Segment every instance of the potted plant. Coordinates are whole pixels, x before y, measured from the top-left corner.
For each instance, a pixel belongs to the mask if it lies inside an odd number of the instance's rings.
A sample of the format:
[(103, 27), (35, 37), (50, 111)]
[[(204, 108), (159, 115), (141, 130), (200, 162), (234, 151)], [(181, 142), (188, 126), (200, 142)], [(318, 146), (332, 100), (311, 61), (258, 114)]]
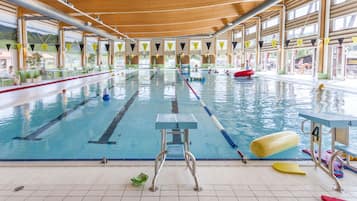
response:
[(34, 82), (37, 82), (41, 81), (40, 71), (39, 73), (39, 71), (35, 71), (33, 76)]
[(31, 83), (32, 81), (32, 77), (30, 72), (25, 72), (26, 83)]

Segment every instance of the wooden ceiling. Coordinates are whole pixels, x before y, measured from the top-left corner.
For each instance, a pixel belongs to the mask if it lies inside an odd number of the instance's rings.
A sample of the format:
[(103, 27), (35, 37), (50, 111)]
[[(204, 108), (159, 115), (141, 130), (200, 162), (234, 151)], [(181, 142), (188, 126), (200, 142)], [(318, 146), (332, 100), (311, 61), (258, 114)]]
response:
[[(132, 38), (174, 37), (207, 34), (211, 34), (220, 29), (262, 3), (265, 0), (68, 0), (76, 8), (94, 17), (99, 16), (104, 23), (113, 27)], [(92, 22), (92, 26), (96, 26), (103, 29), (108, 32), (113, 33), (110, 29), (106, 28), (92, 20), (75, 12), (72, 8), (65, 6), (57, 0), (39, 0), (55, 8), (80, 19), (84, 21), (88, 21)], [(33, 11), (27, 11), (28, 14), (33, 14)]]

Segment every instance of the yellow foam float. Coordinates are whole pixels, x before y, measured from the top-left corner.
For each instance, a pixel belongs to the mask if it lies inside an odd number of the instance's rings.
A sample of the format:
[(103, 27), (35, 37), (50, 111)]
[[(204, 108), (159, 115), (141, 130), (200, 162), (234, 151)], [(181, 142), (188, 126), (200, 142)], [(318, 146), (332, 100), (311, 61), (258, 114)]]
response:
[(272, 167), (279, 172), (284, 173), (291, 174), (306, 175), (306, 172), (302, 171), (304, 170), (301, 170), (299, 165), (294, 163), (274, 162), (276, 163), (273, 163)]
[(279, 132), (260, 137), (252, 141), (250, 145), (250, 149), (252, 153), (259, 157), (263, 158), (283, 151), (298, 145), (300, 140), (299, 135), (292, 131), (281, 131), (283, 132)]

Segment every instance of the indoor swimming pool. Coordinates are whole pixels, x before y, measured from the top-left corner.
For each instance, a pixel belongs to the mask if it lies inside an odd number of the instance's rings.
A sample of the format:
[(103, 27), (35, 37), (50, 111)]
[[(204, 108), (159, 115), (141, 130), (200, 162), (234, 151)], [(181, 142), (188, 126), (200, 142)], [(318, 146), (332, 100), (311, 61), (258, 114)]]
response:
[[(155, 129), (155, 121), (157, 113), (171, 113), (177, 111), (181, 113), (193, 113), (198, 121), (198, 129), (190, 131), (191, 150), (199, 160), (220, 160), (241, 159), (234, 148), (232, 149), (194, 95), (186, 85), (176, 70), (140, 70), (128, 76), (117, 76), (80, 87), (66, 90), (57, 94), (48, 95), (21, 105), (0, 109), (0, 160), (99, 160), (105, 157), (111, 160), (153, 160), (160, 149), (160, 132)], [(309, 147), (309, 136), (301, 134), (300, 127), (302, 119), (298, 117), (298, 112), (305, 110), (337, 112), (343, 114), (353, 115), (357, 113), (357, 107), (353, 106), (357, 99), (357, 95), (340, 91), (317, 91), (310, 86), (262, 78), (244, 79), (238, 79), (222, 74), (210, 74), (202, 72), (206, 82), (195, 81), (190, 82), (193, 88), (205, 102), (208, 107), (218, 118), (240, 150), (250, 159), (257, 159), (249, 150), (249, 145), (252, 140), (263, 135), (284, 130), (296, 131), (301, 137), (301, 144), (297, 147), (272, 156), (267, 159), (297, 160), (310, 158), (300, 150)], [(101, 100), (104, 88), (108, 88), (111, 98), (108, 102)], [(351, 143), (357, 143), (356, 129), (352, 129), (352, 135)], [(177, 142), (182, 139), (172, 139)], [(325, 142), (327, 148), (330, 142)]]

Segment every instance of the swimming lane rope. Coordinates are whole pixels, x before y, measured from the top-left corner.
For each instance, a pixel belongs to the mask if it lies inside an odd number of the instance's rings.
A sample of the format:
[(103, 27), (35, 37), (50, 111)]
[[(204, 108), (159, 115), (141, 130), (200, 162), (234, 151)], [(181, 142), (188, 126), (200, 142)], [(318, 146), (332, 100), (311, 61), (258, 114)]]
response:
[(181, 77), (184, 81), (188, 87), (192, 92), (200, 103), (201, 105), (207, 113), (211, 118), (213, 122), (214, 122), (216, 126), (220, 131), (223, 136), (230, 146), (234, 149), (236, 149), (237, 152), (240, 156), (243, 163), (247, 163), (247, 161), (243, 153), (238, 149), (238, 145), (234, 143), (234, 142), (225, 129), (216, 117), (209, 109), (204, 102), (198, 95), (192, 87), (188, 81), (180, 72), (177, 73), (179, 73)]

